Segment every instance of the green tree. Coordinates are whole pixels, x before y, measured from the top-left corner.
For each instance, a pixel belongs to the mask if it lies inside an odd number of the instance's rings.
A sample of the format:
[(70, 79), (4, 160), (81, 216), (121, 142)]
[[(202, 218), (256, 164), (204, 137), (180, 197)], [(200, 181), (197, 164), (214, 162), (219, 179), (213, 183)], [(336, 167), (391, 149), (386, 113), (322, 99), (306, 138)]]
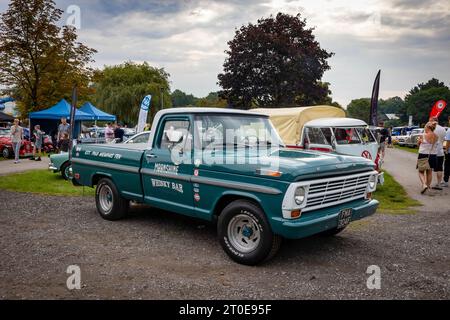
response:
[(162, 69), (156, 68), (151, 66), (147, 63), (137, 64), (130, 62), (124, 62), (126, 63), (114, 66), (107, 66), (98, 77), (98, 81), (95, 85), (96, 89), (95, 97), (95, 101), (98, 107), (105, 111), (116, 115), (120, 121), (130, 124), (136, 124), (138, 120), (139, 108), (144, 97), (149, 94), (152, 96), (151, 107), (149, 113), (149, 121), (152, 120), (157, 111), (161, 110), (161, 105), (163, 102), (163, 108), (171, 107), (172, 103), (171, 99), (169, 81), (169, 74)]
[(274, 17), (272, 16), (258, 20), (257, 24), (250, 24), (243, 26), (235, 32), (234, 39), (228, 42), (229, 48), (226, 52), (227, 57), (224, 63), (224, 72), (218, 75), (219, 83), (223, 89), (219, 94), (224, 98), (234, 107), (247, 109), (254, 106), (313, 105), (327, 96), (328, 91), (320, 81), (325, 71), (330, 68), (326, 60), (333, 55), (321, 48), (313, 33), (313, 28), (306, 28), (306, 20), (301, 18), (300, 14), (295, 16), (279, 13)]
[(88, 86), (93, 71), (88, 67), (93, 55), (96, 51), (78, 42), (75, 28), (67, 26), (59, 27), (57, 24), (61, 17), (63, 11), (55, 7), (54, 0), (12, 0), (6, 12), (1, 15), (0, 26), (0, 82), (11, 91), (18, 102), (18, 107), (22, 117), (26, 117), (29, 112), (47, 108), (62, 98), (70, 98), (73, 84), (77, 83), (81, 99), (92, 92)]
[(171, 99), (173, 108), (174, 107), (181, 107), (194, 106), (198, 99), (191, 94), (187, 94), (184, 92), (178, 89), (177, 89), (171, 93)]
[[(417, 124), (422, 125), (428, 121), (430, 112), (435, 102), (442, 99), (450, 103), (450, 90), (444, 83), (439, 81), (438, 79), (433, 78), (425, 83), (420, 83), (409, 91), (405, 98), (406, 113), (413, 116), (413, 122)], [(441, 115), (440, 119), (447, 119), (450, 115), (450, 107), (447, 107)]]
[(227, 106), (227, 100), (223, 99), (220, 97), (218, 92), (210, 92), (206, 97), (198, 99), (196, 103), (196, 106), (201, 107), (212, 107), (223, 108)]
[(355, 99), (351, 101), (347, 107), (347, 116), (351, 118), (354, 118), (362, 120), (368, 123), (369, 123), (370, 109), (370, 103), (371, 99), (369, 98), (358, 98), (360, 99)]

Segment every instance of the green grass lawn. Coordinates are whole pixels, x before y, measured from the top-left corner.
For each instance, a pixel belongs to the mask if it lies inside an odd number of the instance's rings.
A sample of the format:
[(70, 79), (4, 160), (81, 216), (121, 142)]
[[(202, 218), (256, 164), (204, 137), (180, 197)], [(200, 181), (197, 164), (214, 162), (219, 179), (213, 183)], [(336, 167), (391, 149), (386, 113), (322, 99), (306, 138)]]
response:
[[(37, 193), (50, 195), (69, 196), (83, 196), (83, 187), (74, 187), (70, 181), (64, 180), (59, 173), (57, 174), (47, 170), (35, 170), (26, 172), (4, 176), (0, 176), (0, 189), (12, 191), (23, 192)], [(94, 189), (85, 186), (84, 191), (84, 196), (94, 196)]]
[(396, 146), (393, 146), (397, 149), (403, 150), (409, 152), (417, 154), (418, 152), (418, 148), (413, 148), (405, 146), (394, 145)]
[(385, 182), (383, 186), (378, 186), (376, 191), (373, 196), (376, 199), (380, 201), (379, 211), (383, 213), (396, 214), (402, 214), (415, 213), (414, 207), (420, 206), (421, 203), (413, 199), (408, 196), (405, 190), (394, 178), (386, 172), (384, 172)]

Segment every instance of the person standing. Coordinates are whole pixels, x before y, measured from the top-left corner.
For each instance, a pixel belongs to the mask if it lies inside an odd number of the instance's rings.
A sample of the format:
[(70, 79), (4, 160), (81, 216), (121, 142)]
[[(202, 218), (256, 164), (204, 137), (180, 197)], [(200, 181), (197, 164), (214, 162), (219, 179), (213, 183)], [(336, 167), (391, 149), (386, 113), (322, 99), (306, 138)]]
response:
[(12, 127), (11, 128), (11, 138), (13, 146), (14, 153), (15, 159), (14, 164), (16, 164), (20, 162), (19, 158), (20, 154), (20, 148), (22, 143), (23, 137), (23, 128), (18, 124), (20, 123), (19, 119), (14, 119), (14, 123)]
[(439, 125), (437, 117), (432, 117), (428, 120), (436, 125), (434, 132), (437, 136), (438, 139), (436, 143), (437, 147), (437, 151), (436, 166), (434, 170), (436, 174), (437, 181), (433, 189), (438, 190), (442, 190), (443, 176), (444, 155), (443, 145), (446, 134), (446, 129)]
[[(41, 152), (43, 143), (43, 139), (45, 132), (41, 131), (40, 129), (40, 125), (35, 125), (34, 129), (33, 134), (35, 138), (34, 146), (33, 151), (33, 157), (29, 160), (41, 161)], [(38, 156), (36, 159), (36, 151), (38, 151)]]
[[(434, 133), (435, 127), (435, 123), (428, 122), (425, 126), (424, 134), (420, 137), (418, 141), (419, 147), (419, 151), (417, 164), (417, 168), (419, 172), (419, 176), (422, 186), (421, 193), (424, 194), (427, 190), (431, 188), (432, 178), (432, 170), (436, 167), (437, 141), (437, 137)], [(425, 161), (420, 159), (428, 159)]]
[(381, 149), (382, 158), (384, 158), (385, 154), (386, 143), (389, 135), (389, 131), (384, 127), (384, 122), (380, 122), (379, 124), (380, 128), (379, 135), (380, 133), (380, 151)]
[(114, 138), (115, 138), (117, 143), (119, 143), (123, 142), (123, 137), (125, 132), (124, 131), (121, 127), (120, 123), (117, 123), (115, 128), (114, 131)]
[(57, 140), (57, 144), (59, 149), (60, 141), (62, 139), (67, 132), (68, 136), (70, 132), (70, 124), (67, 123), (67, 119), (63, 117), (61, 118), (61, 122), (58, 127)]
[[(445, 141), (445, 155), (444, 172), (444, 176), (442, 186), (444, 187), (448, 187), (449, 180), (450, 174), (450, 128), (446, 130)], [(449, 118), (449, 128), (450, 126), (450, 116)]]
[(105, 137), (106, 143), (112, 143), (112, 142), (114, 139), (114, 131), (111, 123), (108, 123), (105, 129)]

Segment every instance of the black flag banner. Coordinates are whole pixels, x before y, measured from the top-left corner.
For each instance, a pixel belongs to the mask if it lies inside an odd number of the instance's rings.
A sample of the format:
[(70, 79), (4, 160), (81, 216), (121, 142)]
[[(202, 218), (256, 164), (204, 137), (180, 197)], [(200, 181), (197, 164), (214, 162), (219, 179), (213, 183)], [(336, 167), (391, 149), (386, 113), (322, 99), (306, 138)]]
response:
[(375, 79), (372, 92), (370, 108), (370, 116), (369, 121), (370, 121), (369, 125), (376, 126), (378, 126), (378, 98), (379, 94), (380, 76), (381, 70), (379, 70)]
[(70, 126), (69, 137), (70, 141), (69, 146), (69, 161), (71, 161), (72, 153), (71, 151), (73, 146), (73, 136), (75, 128), (75, 116), (77, 101), (77, 87), (75, 84), (72, 91), (72, 101), (70, 113)]

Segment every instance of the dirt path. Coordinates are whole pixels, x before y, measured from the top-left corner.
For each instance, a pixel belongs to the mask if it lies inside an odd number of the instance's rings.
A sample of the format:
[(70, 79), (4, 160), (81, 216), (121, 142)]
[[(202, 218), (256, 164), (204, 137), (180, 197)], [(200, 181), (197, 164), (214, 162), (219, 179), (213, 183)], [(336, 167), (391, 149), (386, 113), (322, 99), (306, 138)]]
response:
[[(418, 173), (416, 169), (417, 154), (397, 149), (387, 149), (383, 168), (387, 170), (406, 190), (411, 197), (419, 201), (424, 205), (423, 210), (429, 212), (436, 212), (434, 211), (446, 212), (450, 210), (450, 188), (443, 188), (444, 191), (430, 190), (424, 195), (419, 194), (421, 185), (419, 180)], [(436, 183), (435, 176), (433, 176), (433, 185)]]
[(14, 164), (14, 160), (4, 160), (0, 161), (0, 176), (32, 170), (40, 169), (44, 169), (48, 168), (49, 161), (49, 157), (42, 157), (42, 161), (32, 161), (27, 158), (22, 158), (18, 164)]

